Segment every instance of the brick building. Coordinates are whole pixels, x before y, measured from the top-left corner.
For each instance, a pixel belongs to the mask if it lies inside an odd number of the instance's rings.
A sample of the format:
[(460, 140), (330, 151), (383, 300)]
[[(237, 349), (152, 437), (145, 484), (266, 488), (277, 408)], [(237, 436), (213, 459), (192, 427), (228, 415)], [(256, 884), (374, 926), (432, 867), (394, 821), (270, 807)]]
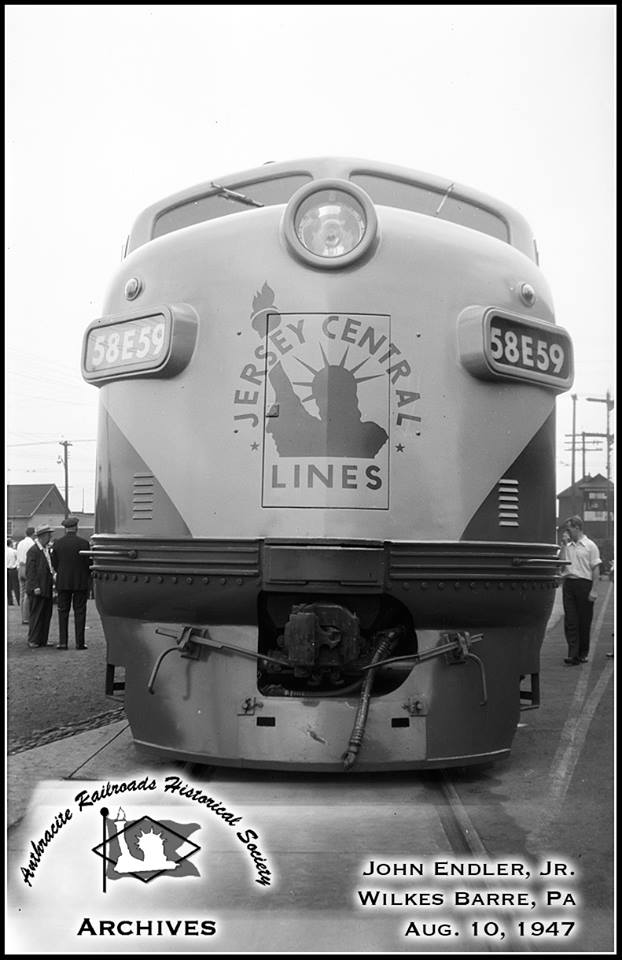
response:
[(573, 514), (583, 518), (585, 534), (598, 544), (603, 560), (611, 560), (613, 556), (615, 490), (614, 484), (601, 474), (593, 476), (588, 474), (557, 495), (558, 505), (558, 524)]

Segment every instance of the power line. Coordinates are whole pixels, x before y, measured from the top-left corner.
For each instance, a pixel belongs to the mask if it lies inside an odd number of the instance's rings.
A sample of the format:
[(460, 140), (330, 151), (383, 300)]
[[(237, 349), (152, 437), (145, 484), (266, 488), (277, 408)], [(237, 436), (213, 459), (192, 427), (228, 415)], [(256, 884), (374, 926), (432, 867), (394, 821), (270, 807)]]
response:
[[(19, 359), (20, 358), (27, 363), (29, 368), (34, 364), (40, 364), (49, 370), (49, 361), (40, 356), (36, 356), (8, 347), (6, 352), (8, 356), (10, 354)], [(80, 373), (80, 362), (77, 358), (75, 365), (60, 362), (55, 360), (54, 365), (54, 370), (59, 371), (64, 370), (69, 373)]]
[(18, 380), (28, 380), (40, 383), (44, 382), (54, 384), (59, 384), (63, 386), (69, 386), (77, 388), (89, 388), (89, 384), (77, 375), (73, 381), (68, 379), (69, 375), (63, 377), (59, 377), (52, 375), (46, 374), (33, 375), (17, 371), (8, 370), (7, 373), (9, 377)]
[[(11, 444), (7, 444), (7, 447), (23, 447), (28, 446), (51, 445), (55, 445), (60, 442), (55, 440), (53, 441), (43, 441), (20, 443)], [(76, 440), (72, 443), (85, 442), (96, 442), (95, 438), (85, 438), (83, 439)]]
[[(59, 397), (40, 397), (30, 393), (20, 393), (12, 392), (8, 400), (43, 400), (47, 403), (69, 403), (73, 407), (92, 407), (96, 404), (87, 403), (83, 400), (63, 400)], [(97, 399), (95, 396), (94, 401)]]

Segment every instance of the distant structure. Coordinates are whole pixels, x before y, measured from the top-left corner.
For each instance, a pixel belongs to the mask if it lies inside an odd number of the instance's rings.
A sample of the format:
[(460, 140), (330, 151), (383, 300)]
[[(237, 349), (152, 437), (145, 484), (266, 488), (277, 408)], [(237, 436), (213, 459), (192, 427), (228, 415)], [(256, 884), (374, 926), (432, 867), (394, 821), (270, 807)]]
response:
[[(60, 524), (68, 513), (65, 501), (55, 484), (15, 484), (7, 486), (7, 536), (15, 540), (21, 539), (25, 534), (26, 527), (31, 526), (35, 527), (45, 524), (58, 529), (57, 537), (65, 533)], [(87, 539), (92, 535), (94, 527), (94, 514), (72, 512), (80, 519), (79, 534)]]
[(593, 476), (588, 474), (557, 495), (558, 505), (558, 525), (571, 515), (577, 515), (583, 518), (585, 534), (598, 544), (603, 560), (613, 560), (614, 502), (614, 484), (601, 474)]

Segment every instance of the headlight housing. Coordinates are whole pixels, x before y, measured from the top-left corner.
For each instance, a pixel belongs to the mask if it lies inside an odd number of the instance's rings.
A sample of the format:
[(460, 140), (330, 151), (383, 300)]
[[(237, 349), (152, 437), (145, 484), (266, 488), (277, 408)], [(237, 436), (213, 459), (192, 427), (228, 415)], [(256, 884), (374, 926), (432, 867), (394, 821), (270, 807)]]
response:
[(371, 200), (361, 188), (344, 180), (326, 180), (314, 181), (304, 186), (293, 195), (285, 210), (282, 225), (285, 238), (291, 250), (302, 260), (315, 266), (326, 268), (336, 268), (349, 265), (364, 255), (376, 239), (377, 231), (377, 217)]

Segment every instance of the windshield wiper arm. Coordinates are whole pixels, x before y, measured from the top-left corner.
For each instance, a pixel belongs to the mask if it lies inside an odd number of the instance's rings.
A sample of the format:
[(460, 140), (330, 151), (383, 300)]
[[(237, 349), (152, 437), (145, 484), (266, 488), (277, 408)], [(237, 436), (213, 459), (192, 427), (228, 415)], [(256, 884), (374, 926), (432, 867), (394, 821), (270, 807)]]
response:
[(231, 200), (237, 201), (252, 206), (261, 207), (265, 206), (260, 202), (252, 199), (241, 193), (230, 190), (212, 181), (209, 185), (216, 190), (217, 194)]

